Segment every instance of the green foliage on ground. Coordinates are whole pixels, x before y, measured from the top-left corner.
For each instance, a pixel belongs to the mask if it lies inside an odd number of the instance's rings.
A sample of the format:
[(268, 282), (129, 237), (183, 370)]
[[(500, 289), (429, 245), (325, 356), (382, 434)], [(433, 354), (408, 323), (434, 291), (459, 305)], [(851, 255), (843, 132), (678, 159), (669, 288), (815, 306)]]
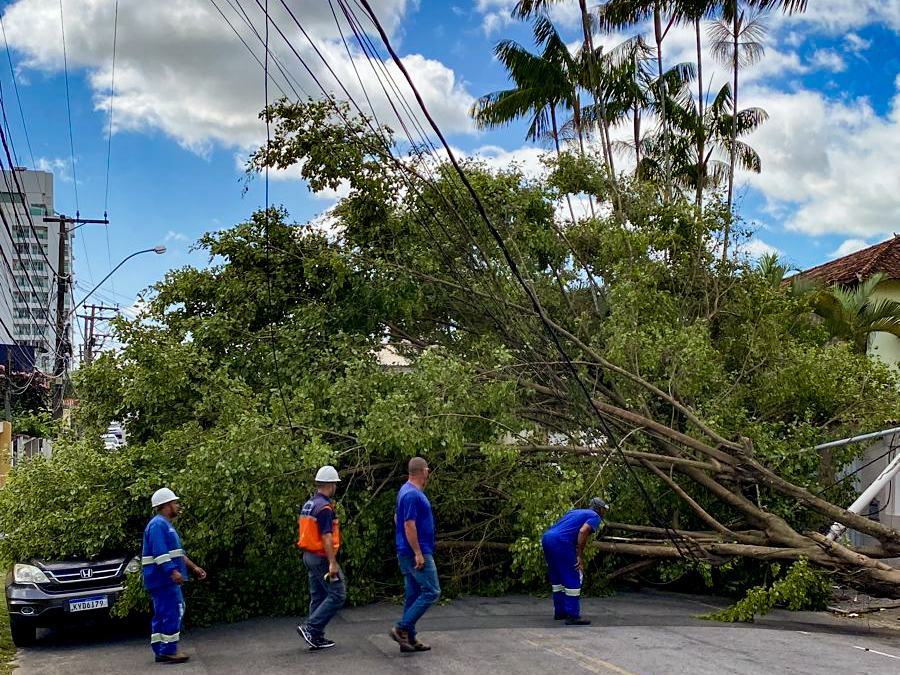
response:
[[(806, 559), (801, 559), (790, 566), (786, 574), (769, 585), (759, 585), (748, 590), (745, 597), (734, 604), (718, 612), (701, 617), (726, 622), (754, 622), (757, 616), (766, 614), (776, 607), (782, 607), (792, 611), (821, 610), (825, 608), (828, 600), (831, 596), (831, 575), (810, 565)], [(780, 566), (774, 565), (774, 575), (778, 575)]]

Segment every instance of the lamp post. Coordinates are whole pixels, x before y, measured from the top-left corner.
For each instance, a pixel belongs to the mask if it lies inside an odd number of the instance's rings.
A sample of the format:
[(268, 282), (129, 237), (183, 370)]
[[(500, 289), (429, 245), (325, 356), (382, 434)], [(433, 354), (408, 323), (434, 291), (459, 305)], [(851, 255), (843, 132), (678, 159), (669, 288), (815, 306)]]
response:
[(64, 312), (64, 301), (68, 279), (68, 275), (60, 275), (59, 289), (57, 303), (56, 346), (54, 377), (54, 386), (55, 390), (53, 412), (55, 418), (62, 418), (64, 388), (63, 376), (65, 372), (69, 346), (65, 326), (71, 315), (127, 261), (139, 255), (147, 253), (164, 254), (167, 247), (159, 245), (153, 248), (136, 251), (125, 258), (120, 262), (68, 312)]
[(165, 246), (160, 245), (153, 248), (135, 252), (126, 257), (115, 267), (92, 289), (73, 307), (67, 315), (67, 317), (73, 313), (97, 290), (126, 262), (132, 258), (145, 253), (149, 253), (164, 254), (167, 250)]

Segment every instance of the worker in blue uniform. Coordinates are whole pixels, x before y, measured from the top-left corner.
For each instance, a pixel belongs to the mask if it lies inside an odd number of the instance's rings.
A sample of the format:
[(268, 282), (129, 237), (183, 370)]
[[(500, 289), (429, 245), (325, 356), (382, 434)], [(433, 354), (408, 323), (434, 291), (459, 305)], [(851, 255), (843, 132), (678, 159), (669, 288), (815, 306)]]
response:
[(590, 535), (598, 530), (608, 507), (607, 502), (596, 496), (589, 502), (589, 508), (570, 510), (543, 534), (542, 545), (552, 587), (555, 619), (565, 620), (566, 625), (589, 625), (591, 621), (581, 616), (580, 599), (583, 575), (583, 552)]
[(171, 522), (178, 514), (181, 507), (179, 499), (171, 489), (164, 487), (156, 491), (151, 498), (151, 504), (157, 511), (144, 530), (142, 554), (143, 584), (152, 597), (154, 613), (151, 624), (151, 645), (157, 663), (184, 663), (190, 658), (178, 650), (181, 624), (184, 615), (185, 605), (182, 593), (182, 585), (188, 579), (188, 569), (201, 580), (206, 577), (206, 572), (190, 560), (183, 550), (179, 536)]

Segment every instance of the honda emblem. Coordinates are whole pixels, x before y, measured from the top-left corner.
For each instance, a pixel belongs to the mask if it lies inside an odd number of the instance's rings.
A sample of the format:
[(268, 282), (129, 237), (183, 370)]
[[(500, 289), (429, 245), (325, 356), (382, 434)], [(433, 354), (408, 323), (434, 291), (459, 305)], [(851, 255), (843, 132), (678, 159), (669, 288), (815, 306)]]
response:
[(80, 574), (83, 579), (90, 579), (92, 578), (92, 574), (93, 572), (91, 568), (85, 568), (80, 570)]

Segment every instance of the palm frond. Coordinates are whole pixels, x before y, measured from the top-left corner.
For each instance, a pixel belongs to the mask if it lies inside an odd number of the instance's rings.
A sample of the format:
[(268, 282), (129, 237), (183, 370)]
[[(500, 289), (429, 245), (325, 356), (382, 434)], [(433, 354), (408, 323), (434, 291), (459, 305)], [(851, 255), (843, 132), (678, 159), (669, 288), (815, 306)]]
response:
[(557, 4), (560, 0), (519, 0), (514, 7), (511, 14), (513, 18), (520, 19), (526, 19), (538, 14), (543, 14), (547, 12), (553, 4)]
[(658, 4), (657, 0), (609, 0), (605, 4), (600, 6), (595, 13), (598, 27), (602, 30), (610, 31), (617, 29), (635, 25), (653, 16)]
[(809, 0), (747, 0), (747, 5), (752, 8), (762, 11), (776, 8), (780, 9), (785, 13), (799, 13), (805, 11)]

